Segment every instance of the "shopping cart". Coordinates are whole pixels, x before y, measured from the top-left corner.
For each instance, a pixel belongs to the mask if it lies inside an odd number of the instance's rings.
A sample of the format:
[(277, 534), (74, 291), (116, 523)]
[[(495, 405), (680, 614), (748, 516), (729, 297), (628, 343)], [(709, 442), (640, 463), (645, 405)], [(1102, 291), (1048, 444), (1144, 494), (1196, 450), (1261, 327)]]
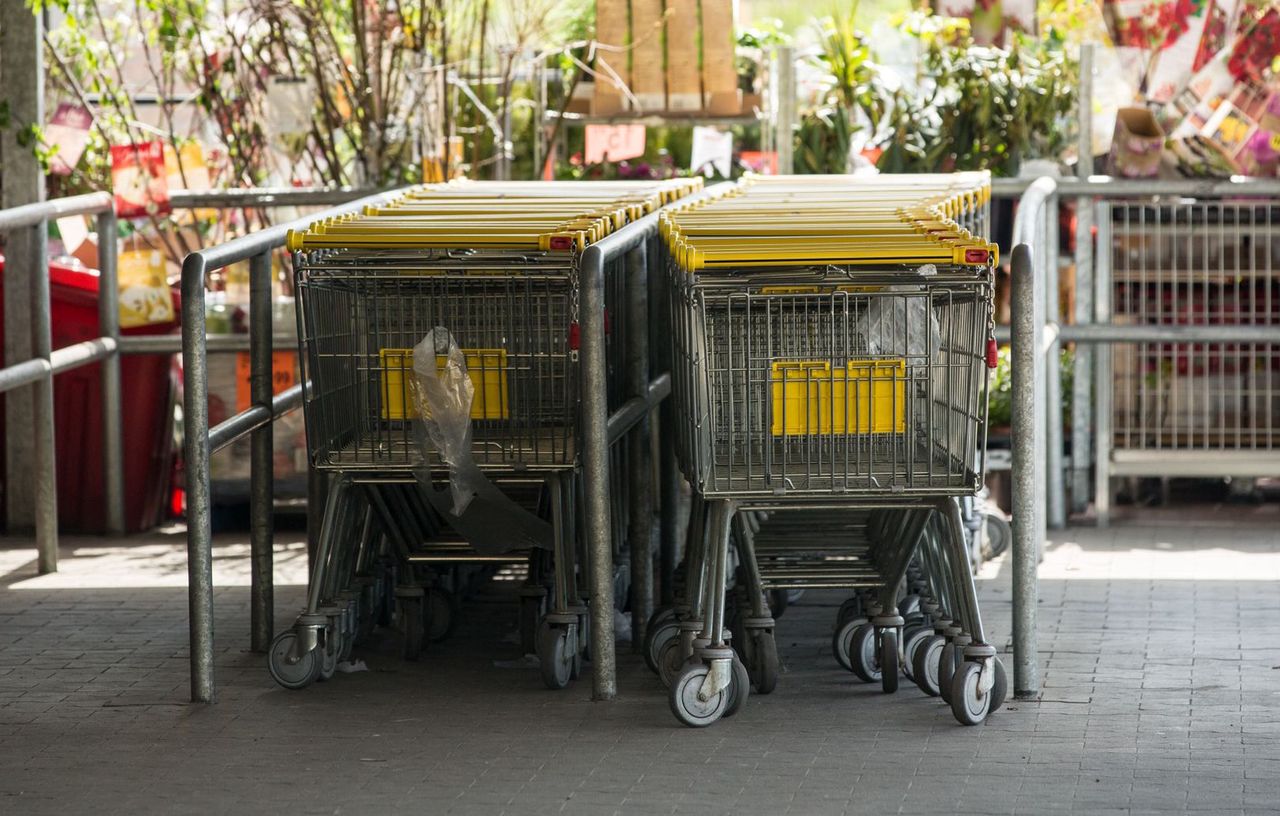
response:
[[(584, 247), (635, 219), (698, 188), (696, 180), (666, 182), (553, 183), (455, 182), (412, 189), (392, 202), (348, 217), (321, 222), (288, 237), (294, 260), (308, 445), (312, 467), (329, 475), (331, 488), (304, 612), (272, 645), (269, 667), (285, 687), (300, 688), (331, 671), (358, 634), (379, 622), (397, 622), (404, 633), (404, 656), (416, 659), (424, 643), (445, 637), (455, 620), (461, 591), (489, 569), (528, 570), (521, 603), (521, 640), (527, 652), (537, 652), (546, 685), (563, 689), (580, 671), (588, 609), (577, 584), (578, 415), (582, 383), (578, 371), (578, 258)], [(620, 373), (626, 325), (618, 320), (605, 351)], [(606, 291), (606, 307), (621, 300), (620, 284)]]
[[(673, 396), (679, 417), (676, 447), (683, 470), (698, 494), (691, 516), (685, 596), (677, 607), (656, 617), (646, 654), (670, 686), (670, 705), (677, 718), (691, 726), (707, 725), (739, 709), (753, 683), (758, 692), (772, 690), (779, 672), (766, 591), (842, 587), (856, 592), (842, 607), (835, 640), (837, 657), (860, 677), (893, 692), (910, 655), (910, 674), (926, 690), (944, 694), (961, 722), (978, 723), (1002, 703), (1006, 686), (1003, 669), (981, 627), (958, 498), (974, 495), (982, 480), (973, 452), (985, 446), (986, 368), (994, 359), (992, 296), (996, 248), (982, 238), (990, 187), (985, 175), (750, 179), (724, 194), (663, 211), (674, 342)], [(746, 606), (730, 619), (727, 600), (732, 551), (738, 558)], [(914, 662), (923, 648), (933, 667)], [(913, 652), (903, 649), (904, 635), (911, 635)]]

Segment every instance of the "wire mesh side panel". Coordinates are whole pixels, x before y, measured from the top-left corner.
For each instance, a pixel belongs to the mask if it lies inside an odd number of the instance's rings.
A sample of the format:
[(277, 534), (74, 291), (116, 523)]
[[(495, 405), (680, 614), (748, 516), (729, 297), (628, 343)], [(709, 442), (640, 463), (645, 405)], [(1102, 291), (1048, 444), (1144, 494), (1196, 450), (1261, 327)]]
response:
[(316, 467), (347, 470), (411, 468), (421, 463), (426, 442), (414, 393), (413, 350), (437, 325), (448, 329), (465, 358), (474, 393), (471, 408), (472, 452), (477, 464), (486, 469), (562, 468), (574, 464), (578, 405), (577, 352), (571, 349), (575, 276), (564, 260), (522, 256), (440, 254), (410, 258), (393, 254), (351, 256), (340, 253), (312, 253), (299, 259), (298, 286), (302, 325), (301, 343), (310, 383), (306, 404), (309, 448)]
[[(1277, 273), (1280, 252), (1279, 207), (1269, 202), (1184, 200), (1173, 203), (1116, 202), (1111, 205), (1113, 312), (1115, 322), (1142, 325), (1259, 325), (1280, 322), (1280, 285)], [(1273, 344), (1149, 343), (1112, 346), (1114, 448), (1118, 451), (1271, 451), (1280, 449), (1280, 359)]]
[(985, 417), (985, 335), (990, 306), (988, 283), (960, 282), (926, 286), (882, 287), (883, 291), (785, 291), (789, 287), (758, 287), (744, 291), (703, 286), (686, 291), (683, 325), (676, 332), (677, 406), (683, 417), (680, 449), (688, 471), (705, 495), (960, 494), (976, 489), (975, 458)]

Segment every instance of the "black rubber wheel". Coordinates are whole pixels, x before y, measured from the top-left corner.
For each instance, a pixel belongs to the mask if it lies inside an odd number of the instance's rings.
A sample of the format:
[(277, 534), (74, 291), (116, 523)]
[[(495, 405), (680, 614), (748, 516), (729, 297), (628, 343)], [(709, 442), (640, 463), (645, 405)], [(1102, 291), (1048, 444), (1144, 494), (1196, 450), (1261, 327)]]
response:
[(748, 671), (742, 660), (735, 654), (732, 660), (731, 675), (731, 682), (726, 691), (729, 695), (729, 700), (722, 716), (726, 718), (734, 715), (741, 709), (750, 695), (751, 683)]
[(719, 720), (723, 715), (728, 703), (728, 689), (721, 691), (705, 702), (698, 699), (698, 693), (709, 671), (708, 667), (700, 661), (688, 663), (673, 680), (668, 697), (670, 708), (679, 721), (690, 727), (705, 727)]
[(942, 651), (945, 645), (945, 639), (942, 635), (933, 634), (920, 643), (912, 656), (913, 666), (912, 678), (920, 689), (926, 694), (933, 697), (939, 696), (940, 690), (938, 676)]
[(566, 688), (572, 680), (574, 656), (569, 653), (568, 632), (565, 628), (552, 626), (545, 622), (540, 629), (538, 654), (540, 671), (545, 684), (549, 689), (558, 690)]
[(416, 661), (422, 653), (425, 639), (425, 627), (423, 599), (418, 597), (408, 597), (399, 599), (399, 613), (400, 623), (403, 634), (402, 655), (405, 660)]
[(898, 630), (894, 628), (887, 628), (881, 631), (880, 640), (880, 660), (882, 689), (884, 693), (896, 693), (899, 683), (899, 664)]
[(300, 690), (309, 686), (318, 679), (320, 671), (320, 661), (319, 648), (303, 654), (296, 663), (288, 664), (288, 655), (296, 639), (296, 633), (292, 628), (281, 633), (274, 638), (268, 652), (268, 669), (273, 679), (284, 688), (292, 690)]
[(856, 630), (865, 623), (857, 618), (851, 618), (838, 627), (832, 636), (832, 648), (833, 654), (838, 664), (847, 671), (854, 671), (850, 650), (852, 638)]
[(998, 556), (1006, 551), (1012, 539), (1012, 533), (1011, 526), (1008, 520), (998, 513), (986, 513), (985, 518), (985, 532), (982, 556), (984, 560), (989, 560)]
[(539, 628), (544, 613), (545, 595), (535, 597), (521, 597), (519, 612), (519, 630), (521, 647), (523, 654), (536, 654)]
[(961, 724), (971, 726), (983, 723), (991, 712), (994, 699), (994, 686), (984, 694), (978, 693), (982, 666), (979, 662), (965, 661), (953, 675), (951, 693), (951, 707), (954, 715)]
[(788, 590), (779, 589), (771, 590), (767, 593), (769, 607), (773, 618), (778, 619), (784, 614), (789, 605)]
[(660, 673), (660, 659), (662, 651), (669, 640), (673, 638), (678, 638), (680, 629), (679, 621), (672, 617), (660, 622), (646, 633), (646, 639), (644, 654), (646, 665), (656, 674)]
[(460, 614), (460, 605), (455, 594), (444, 589), (432, 589), (427, 591), (426, 602), (427, 617), (426, 622), (426, 638), (433, 643), (442, 642), (452, 635), (456, 629)]
[(836, 617), (836, 629), (838, 630), (844, 626), (848, 621), (864, 617), (862, 600), (860, 596), (855, 595), (848, 598), (841, 604)]
[(939, 693), (944, 702), (951, 704), (952, 681), (957, 667), (956, 655), (960, 650), (954, 643), (948, 642), (943, 648), (939, 656), (938, 679)]
[(757, 666), (755, 673), (755, 691), (760, 694), (771, 694), (776, 688), (779, 680), (780, 664), (774, 632), (770, 630), (756, 630), (754, 639), (755, 645), (753, 650)]
[(871, 623), (862, 623), (853, 630), (849, 643), (848, 650), (852, 672), (863, 682), (870, 683), (881, 681), (881, 668), (876, 646), (875, 628)]

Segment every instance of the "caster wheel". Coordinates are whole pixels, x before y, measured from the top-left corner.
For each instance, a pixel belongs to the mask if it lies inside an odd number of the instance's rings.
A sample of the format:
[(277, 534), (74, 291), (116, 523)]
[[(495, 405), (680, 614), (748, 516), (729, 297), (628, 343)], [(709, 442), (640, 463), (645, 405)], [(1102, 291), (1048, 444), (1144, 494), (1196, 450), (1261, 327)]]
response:
[(786, 610), (789, 604), (788, 590), (775, 589), (768, 592), (768, 603), (772, 616), (776, 619), (781, 617)]
[(944, 636), (931, 634), (918, 644), (912, 656), (913, 669), (912, 678), (920, 689), (929, 696), (939, 696), (940, 692), (938, 674), (941, 658), (941, 653), (946, 644)]
[(893, 627), (882, 630), (880, 637), (880, 652), (881, 682), (883, 692), (887, 694), (896, 692), (899, 684), (899, 631)]
[(951, 704), (952, 681), (957, 668), (957, 659), (958, 649), (954, 643), (946, 643), (940, 653), (937, 677), (938, 681), (939, 695), (945, 703)]
[(832, 650), (838, 664), (847, 671), (854, 671), (850, 650), (853, 634), (861, 626), (866, 624), (857, 618), (852, 618), (838, 626), (832, 638)]
[(996, 513), (986, 513), (985, 518), (985, 533), (981, 555), (984, 560), (990, 560), (1002, 554), (1008, 547), (1012, 539), (1012, 532), (1010, 522), (1001, 515)]
[(663, 606), (655, 609), (647, 622), (646, 631), (651, 632), (669, 620), (674, 620), (676, 616), (675, 607), (667, 606)]
[(289, 664), (288, 659), (297, 637), (293, 630), (288, 630), (278, 635), (272, 642), (268, 655), (268, 668), (273, 679), (284, 688), (298, 690), (305, 688), (317, 680), (320, 672), (320, 659), (318, 649), (305, 653), (295, 663)]
[(728, 704), (727, 689), (717, 693), (705, 701), (699, 700), (699, 691), (709, 671), (709, 667), (700, 661), (687, 665), (674, 679), (670, 687), (669, 698), (670, 709), (679, 721), (690, 727), (705, 727), (717, 721), (723, 716)]
[(669, 639), (659, 654), (659, 676), (666, 687), (670, 688), (684, 665), (684, 658), (681, 647), (680, 638), (676, 636)]
[(874, 626), (869, 623), (862, 623), (854, 629), (850, 638), (848, 648), (851, 670), (861, 681), (869, 683), (881, 681), (882, 673), (877, 652), (877, 645)]
[(567, 629), (543, 623), (540, 631), (538, 655), (541, 674), (544, 682), (549, 689), (558, 690), (566, 688), (571, 681), (574, 659), (570, 647)]
[(339, 662), (349, 662), (352, 654), (356, 639), (356, 635), (352, 634), (343, 637), (341, 643), (341, 647), (339, 655)]
[(805, 589), (792, 589), (787, 591), (787, 595), (788, 605), (795, 605), (801, 600), (805, 592)]
[(335, 634), (331, 632), (329, 636), (332, 640), (329, 645), (318, 649), (320, 656), (320, 671), (317, 679), (321, 681), (327, 681), (335, 675), (343, 645)]
[(416, 661), (422, 653), (425, 637), (424, 605), (422, 598), (402, 598), (400, 602), (399, 609), (400, 621), (403, 633), (402, 656), (406, 661)]
[(458, 611), (458, 604), (454, 594), (445, 590), (433, 589), (428, 591), (426, 598), (426, 636), (429, 642), (436, 643), (441, 642), (451, 636), (456, 627), (459, 616)]
[(903, 672), (908, 679), (915, 680), (915, 655), (918, 648), (932, 636), (932, 630), (922, 626), (906, 627), (903, 633), (902, 666)]
[(990, 714), (1001, 706), (1007, 691), (1007, 680), (1002, 666), (998, 660), (994, 660), (992, 668), (994, 673), (992, 685), (984, 694), (980, 689), (982, 662), (966, 661), (954, 672), (951, 694), (951, 708), (958, 721), (964, 725), (975, 725), (983, 723)]
[(845, 625), (848, 621), (864, 617), (862, 600), (860, 596), (855, 595), (845, 600), (841, 605), (838, 611), (836, 621), (836, 628), (839, 629)]
[(645, 661), (649, 668), (656, 674), (660, 673), (660, 659), (662, 652), (668, 641), (679, 638), (679, 622), (672, 617), (661, 622), (648, 630), (644, 653)]
[(755, 641), (753, 650), (755, 659), (754, 683), (756, 692), (760, 694), (768, 694), (775, 690), (779, 679), (780, 665), (774, 632), (770, 630), (758, 630), (753, 637), (747, 639)]
[(536, 654), (538, 643), (539, 626), (545, 611), (545, 596), (537, 597), (523, 597), (520, 604), (519, 615), (519, 632), (522, 651), (525, 654)]
[(724, 712), (722, 716), (726, 718), (733, 716), (742, 708), (749, 696), (751, 689), (750, 677), (746, 666), (736, 654), (732, 661), (730, 686), (726, 689), (729, 699)]

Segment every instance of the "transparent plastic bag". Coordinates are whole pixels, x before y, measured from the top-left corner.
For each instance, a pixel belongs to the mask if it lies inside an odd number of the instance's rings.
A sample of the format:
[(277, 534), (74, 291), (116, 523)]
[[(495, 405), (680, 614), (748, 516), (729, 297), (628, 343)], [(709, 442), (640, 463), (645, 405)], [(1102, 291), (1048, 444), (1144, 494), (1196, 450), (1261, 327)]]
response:
[(940, 325), (930, 306), (927, 294), (922, 291), (917, 293), (887, 294), (871, 298), (868, 307), (860, 317), (859, 331), (866, 340), (868, 351), (871, 355), (908, 358), (915, 362), (926, 362), (936, 358), (941, 348)]
[[(464, 354), (445, 327), (434, 327), (413, 350), (414, 382), (414, 397), (422, 424), (431, 443), (448, 469), (454, 516), (461, 516), (482, 486), (477, 480), (486, 481), (475, 464), (471, 451), (472, 429), (470, 416), (475, 387), (468, 373)], [(442, 369), (437, 362), (437, 357), (443, 355), (446, 359)]]
[[(435, 326), (413, 350), (414, 377), (410, 380), (412, 395), (419, 419), (414, 424), (417, 440), (423, 451), (423, 465), (415, 473), (426, 500), (442, 515), (450, 514), (450, 526), (482, 554), (496, 554), (529, 547), (552, 549), (553, 529), (547, 521), (539, 518), (511, 499), (481, 471), (472, 454), (471, 408), (475, 389), (467, 368), (465, 355), (447, 328)], [(432, 449), (438, 454), (449, 473), (449, 498), (433, 487), (431, 460)], [(437, 361), (444, 356), (444, 365)]]

